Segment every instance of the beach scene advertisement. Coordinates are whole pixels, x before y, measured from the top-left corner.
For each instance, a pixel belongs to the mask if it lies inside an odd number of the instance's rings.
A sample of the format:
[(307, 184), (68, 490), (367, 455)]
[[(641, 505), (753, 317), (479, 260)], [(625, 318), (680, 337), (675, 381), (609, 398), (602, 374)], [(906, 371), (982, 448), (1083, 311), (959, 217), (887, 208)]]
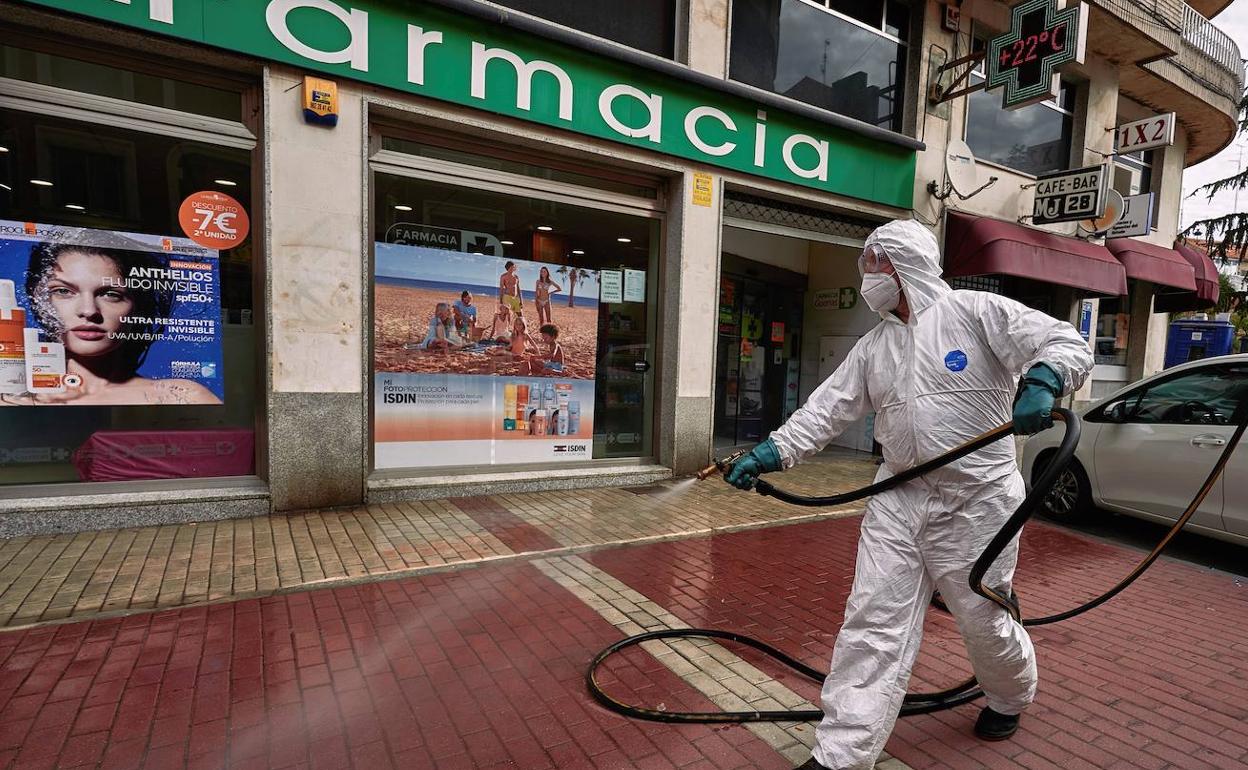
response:
[(88, 406), (222, 404), (224, 399), (219, 252), (178, 237), (0, 220), (0, 406)]
[(374, 407), (375, 468), (386, 468), (517, 463), (582, 459), (592, 457), (594, 385), (597, 342), (599, 284), (597, 271), (412, 245), (377, 243), (375, 252)]

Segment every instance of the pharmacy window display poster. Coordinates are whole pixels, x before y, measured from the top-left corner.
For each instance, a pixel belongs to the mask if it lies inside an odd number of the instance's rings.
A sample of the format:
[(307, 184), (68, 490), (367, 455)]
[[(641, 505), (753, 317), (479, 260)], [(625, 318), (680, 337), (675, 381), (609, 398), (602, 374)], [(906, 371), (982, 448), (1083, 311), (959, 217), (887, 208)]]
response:
[(374, 342), (374, 465), (377, 469), (523, 463), (591, 459), (600, 285), (598, 271), (414, 245), (377, 243), (375, 247)]
[(0, 220), (0, 406), (89, 406), (223, 404), (223, 387), (219, 252), (184, 238)]

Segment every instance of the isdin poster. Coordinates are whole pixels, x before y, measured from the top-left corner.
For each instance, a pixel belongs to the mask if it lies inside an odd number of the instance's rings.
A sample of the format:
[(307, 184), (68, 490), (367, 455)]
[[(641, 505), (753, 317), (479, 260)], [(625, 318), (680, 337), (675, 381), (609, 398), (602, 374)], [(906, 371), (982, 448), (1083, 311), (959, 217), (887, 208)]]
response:
[(568, 266), (409, 244), (377, 243), (375, 252), (374, 463), (378, 469), (522, 463), (592, 458), (594, 387), (600, 285), (597, 272)]
[(218, 252), (185, 238), (0, 220), (0, 406), (33, 406), (223, 404), (222, 333), (220, 326), (220, 274)]

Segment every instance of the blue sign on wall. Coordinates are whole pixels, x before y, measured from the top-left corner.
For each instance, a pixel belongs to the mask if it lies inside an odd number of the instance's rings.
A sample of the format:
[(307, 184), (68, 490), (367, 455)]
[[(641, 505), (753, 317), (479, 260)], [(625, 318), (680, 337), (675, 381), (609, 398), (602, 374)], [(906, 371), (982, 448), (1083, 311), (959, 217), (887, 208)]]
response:
[(1090, 335), (1092, 314), (1092, 302), (1088, 300), (1083, 300), (1081, 304), (1081, 311), (1078, 329), (1085, 342), (1089, 339)]

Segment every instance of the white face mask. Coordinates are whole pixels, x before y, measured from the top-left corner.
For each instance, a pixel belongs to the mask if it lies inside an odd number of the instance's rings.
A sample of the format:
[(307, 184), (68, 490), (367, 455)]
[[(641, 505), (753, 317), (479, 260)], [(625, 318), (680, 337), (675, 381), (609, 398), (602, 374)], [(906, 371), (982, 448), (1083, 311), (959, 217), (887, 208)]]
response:
[(900, 300), (901, 290), (899, 285), (892, 275), (881, 273), (868, 273), (863, 276), (861, 292), (863, 298), (872, 311), (879, 312), (889, 312), (896, 308)]

